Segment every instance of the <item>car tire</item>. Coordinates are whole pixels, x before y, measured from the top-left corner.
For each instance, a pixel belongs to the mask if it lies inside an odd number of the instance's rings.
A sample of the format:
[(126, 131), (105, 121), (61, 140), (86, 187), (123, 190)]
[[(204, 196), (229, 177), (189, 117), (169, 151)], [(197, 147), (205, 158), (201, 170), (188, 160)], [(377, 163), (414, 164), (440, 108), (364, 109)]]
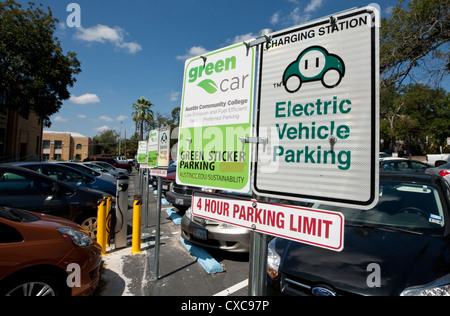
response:
[(42, 276), (28, 275), (29, 274), (10, 280), (4, 284), (0, 284), (0, 296), (68, 296), (68, 288), (64, 282), (51, 275), (40, 275)]

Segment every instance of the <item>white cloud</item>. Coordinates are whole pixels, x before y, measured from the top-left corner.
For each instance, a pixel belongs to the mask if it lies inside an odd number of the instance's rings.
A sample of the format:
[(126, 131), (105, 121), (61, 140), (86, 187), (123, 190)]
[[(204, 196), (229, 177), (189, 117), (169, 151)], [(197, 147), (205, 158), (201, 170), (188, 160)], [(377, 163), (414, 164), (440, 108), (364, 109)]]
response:
[(88, 28), (82, 28), (84, 27), (77, 28), (78, 31), (75, 37), (80, 40), (87, 42), (93, 42), (104, 43), (108, 42), (119, 48), (125, 49), (129, 54), (135, 54), (142, 50), (142, 46), (135, 42), (126, 42), (125, 37), (127, 34), (123, 29), (117, 26), (113, 28), (105, 25), (98, 24), (98, 25)]
[(307, 22), (311, 20), (313, 16), (313, 13), (317, 12), (324, 4), (326, 0), (310, 0), (306, 6), (300, 6), (299, 1), (295, 0), (287, 0), (290, 2), (296, 6), (296, 7), (287, 14), (283, 15), (281, 11), (275, 12), (270, 19), (270, 23), (273, 25), (280, 24), (289, 26), (302, 24)]
[(272, 16), (270, 20), (270, 23), (273, 25), (278, 24), (280, 17), (280, 13), (281, 15), (280, 11), (276, 12), (272, 15)]
[(99, 121), (110, 122), (115, 121), (111, 118), (106, 116), (100, 116), (99, 119)]
[(241, 43), (247, 40), (252, 39), (257, 37), (257, 35), (252, 33), (248, 33), (246, 34), (238, 35), (236, 36), (232, 39), (227, 40), (227, 43), (234, 44)]
[(170, 101), (174, 102), (179, 100), (179, 97), (181, 93), (180, 91), (173, 91), (172, 93), (171, 91), (170, 97)]
[(81, 119), (85, 119), (87, 116), (83, 114), (79, 114), (77, 117)]
[(128, 119), (128, 116), (124, 115), (121, 115), (117, 117), (116, 120), (117, 121), (124, 121)]
[(105, 125), (94, 129), (95, 131), (100, 132), (104, 132), (109, 130), (111, 129), (107, 126)]
[(186, 55), (180, 56), (176, 56), (176, 59), (180, 60), (184, 60), (205, 54), (209, 52), (208, 50), (200, 46), (193, 46), (187, 51)]
[(68, 119), (64, 118), (60, 116), (56, 116), (54, 119), (54, 122), (68, 122)]
[(87, 104), (98, 103), (100, 102), (100, 98), (95, 94), (89, 94), (89, 93), (76, 97), (78, 96), (71, 96), (69, 100), (70, 101), (73, 103), (78, 104)]
[(311, 1), (305, 9), (304, 12), (307, 13), (313, 12), (318, 10), (322, 5), (323, 4), (323, 0), (311, 0)]

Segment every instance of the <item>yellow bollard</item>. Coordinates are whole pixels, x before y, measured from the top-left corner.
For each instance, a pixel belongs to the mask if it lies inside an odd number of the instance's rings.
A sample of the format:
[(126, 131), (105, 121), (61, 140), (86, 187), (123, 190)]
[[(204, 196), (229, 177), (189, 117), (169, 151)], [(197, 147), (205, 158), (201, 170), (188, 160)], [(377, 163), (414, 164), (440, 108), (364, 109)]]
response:
[[(106, 200), (106, 219), (105, 223), (106, 227), (106, 245), (109, 246), (110, 246), (110, 241), (112, 233), (110, 232), (112, 231), (116, 228), (114, 227), (109, 227), (107, 226), (111, 226), (112, 221), (110, 211), (111, 213), (112, 197), (110, 196), (103, 196), (103, 199)], [(109, 222), (108, 224), (108, 220), (109, 218)], [(108, 228), (110, 229), (108, 232)]]
[(98, 200), (97, 205), (98, 205), (97, 224), (97, 242), (102, 248), (102, 255), (105, 256), (106, 254), (106, 250), (107, 234), (106, 230), (107, 204), (107, 200), (103, 199), (102, 200)]
[(142, 200), (140, 196), (135, 196), (134, 198), (133, 211), (133, 221), (132, 242), (132, 254), (140, 254), (141, 252), (141, 210)]

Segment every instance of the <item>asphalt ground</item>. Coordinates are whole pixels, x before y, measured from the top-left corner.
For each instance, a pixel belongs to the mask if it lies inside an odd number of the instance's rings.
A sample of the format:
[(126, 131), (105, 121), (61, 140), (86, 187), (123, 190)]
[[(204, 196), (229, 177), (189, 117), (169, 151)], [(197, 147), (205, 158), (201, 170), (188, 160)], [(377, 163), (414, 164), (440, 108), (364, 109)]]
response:
[(249, 254), (235, 254), (205, 249), (209, 258), (222, 267), (223, 272), (211, 273), (201, 265), (201, 258), (197, 259), (185, 246), (181, 240), (180, 228), (167, 213), (167, 209), (173, 208), (173, 215), (182, 217), (183, 213), (174, 208), (170, 204), (162, 205), (161, 212), (159, 270), (158, 278), (156, 278), (155, 267), (155, 246), (157, 195), (150, 189), (148, 203), (149, 209), (148, 224), (142, 226), (142, 233), (141, 254), (131, 254), (132, 238), (133, 206), (133, 197), (140, 194), (138, 187), (138, 172), (134, 170), (130, 177), (128, 193), (129, 198), (128, 221), (128, 247), (119, 249), (108, 248), (103, 265), (100, 284), (95, 294), (97, 296), (201, 296), (248, 296)]

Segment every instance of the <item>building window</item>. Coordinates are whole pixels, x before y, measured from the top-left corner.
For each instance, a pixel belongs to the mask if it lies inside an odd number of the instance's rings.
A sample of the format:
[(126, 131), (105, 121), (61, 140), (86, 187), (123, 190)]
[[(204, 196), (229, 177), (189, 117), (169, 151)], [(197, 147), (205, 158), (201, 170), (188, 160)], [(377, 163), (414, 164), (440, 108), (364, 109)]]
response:
[(59, 141), (55, 140), (55, 149), (62, 149), (62, 141)]
[(81, 150), (82, 149), (82, 145), (81, 144), (77, 144), (76, 146), (76, 150)]
[(43, 143), (43, 149), (49, 149), (50, 147), (50, 141), (48, 140), (44, 140)]

